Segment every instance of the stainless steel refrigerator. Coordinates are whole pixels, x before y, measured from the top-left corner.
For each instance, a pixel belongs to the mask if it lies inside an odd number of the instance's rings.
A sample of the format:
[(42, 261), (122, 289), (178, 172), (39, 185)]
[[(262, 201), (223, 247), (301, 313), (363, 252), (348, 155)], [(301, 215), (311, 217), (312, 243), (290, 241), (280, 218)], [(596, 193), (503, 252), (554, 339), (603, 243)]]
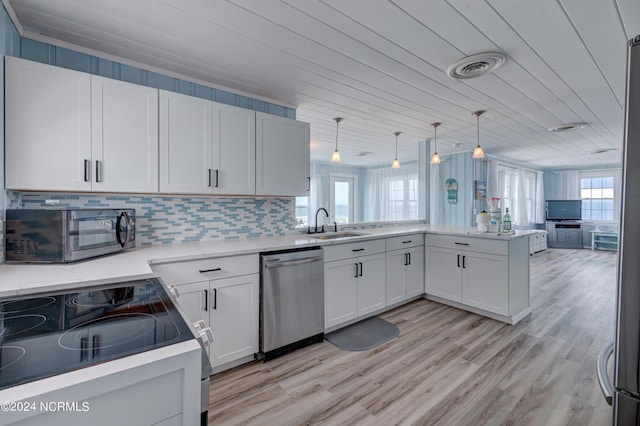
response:
[[(620, 230), (619, 255), (617, 273), (617, 307), (615, 341), (600, 353), (597, 366), (599, 382), (605, 396), (614, 409), (614, 425), (640, 425), (640, 35), (629, 41), (625, 112), (625, 128), (622, 173), (623, 179)], [(609, 377), (607, 371), (607, 362), (612, 355), (614, 360), (613, 377)]]

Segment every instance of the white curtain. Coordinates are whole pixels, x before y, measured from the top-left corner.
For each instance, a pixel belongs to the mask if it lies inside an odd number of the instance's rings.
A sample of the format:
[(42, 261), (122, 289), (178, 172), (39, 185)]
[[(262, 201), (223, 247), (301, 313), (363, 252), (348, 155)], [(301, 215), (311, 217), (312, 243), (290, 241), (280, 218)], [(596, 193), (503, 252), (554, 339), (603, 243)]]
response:
[(440, 171), (440, 166), (430, 166), (431, 173), (430, 210), (430, 224), (437, 225), (443, 224), (444, 218), (444, 202), (443, 185), (441, 184)]
[(400, 169), (393, 169), (389, 167), (374, 168), (367, 170), (366, 192), (368, 195), (367, 204), (367, 208), (364, 215), (366, 221), (377, 221), (398, 220), (401, 218), (392, 217), (391, 204), (391, 190), (390, 192), (391, 181), (399, 179), (401, 180), (418, 179), (418, 163), (402, 165)]
[(556, 179), (558, 184), (556, 190), (554, 198), (548, 197), (546, 198), (550, 199), (566, 199), (568, 200), (579, 199), (579, 176), (578, 171), (564, 171), (558, 173)]
[(323, 207), (327, 207), (327, 202), (326, 204), (324, 199), (323, 179), (323, 175), (319, 174), (314, 174), (311, 178), (310, 190), (309, 203), (309, 219), (308, 223), (311, 224), (315, 218), (310, 217), (314, 215), (318, 208)]
[(487, 198), (497, 197), (499, 198), (503, 196), (500, 193), (500, 186), (498, 165), (496, 160), (494, 158), (488, 162), (487, 179), (487, 192), (486, 194)]
[(512, 212), (514, 226), (527, 226), (529, 223), (529, 219), (527, 214), (527, 210), (525, 186), (525, 174), (524, 169), (518, 168), (516, 172), (516, 183), (515, 181), (516, 188), (514, 196), (513, 214)]
[(536, 174), (536, 181), (535, 204), (535, 223), (540, 224), (545, 223), (546, 218), (545, 209), (544, 191), (543, 172), (539, 170)]

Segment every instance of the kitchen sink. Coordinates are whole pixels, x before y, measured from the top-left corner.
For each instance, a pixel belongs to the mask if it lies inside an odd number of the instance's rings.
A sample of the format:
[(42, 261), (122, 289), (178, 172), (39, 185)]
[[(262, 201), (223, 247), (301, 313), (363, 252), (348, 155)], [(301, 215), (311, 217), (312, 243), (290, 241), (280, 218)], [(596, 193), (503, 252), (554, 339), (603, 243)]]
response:
[(345, 238), (361, 236), (367, 235), (367, 234), (355, 232), (346, 231), (344, 232), (337, 232), (317, 234), (309, 235), (310, 239), (311, 238), (322, 240), (327, 240)]

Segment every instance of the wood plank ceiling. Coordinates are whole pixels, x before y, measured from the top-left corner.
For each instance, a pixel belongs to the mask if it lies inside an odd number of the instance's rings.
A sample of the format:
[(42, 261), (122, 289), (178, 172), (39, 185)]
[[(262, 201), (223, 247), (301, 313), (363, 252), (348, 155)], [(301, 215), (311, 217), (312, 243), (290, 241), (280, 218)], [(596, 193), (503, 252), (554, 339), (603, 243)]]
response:
[[(297, 118), (312, 123), (312, 160), (328, 161), (335, 146), (335, 116), (345, 117), (340, 127), (339, 148), (345, 164), (389, 164), (394, 156), (395, 131), (401, 131), (397, 154), (401, 162), (417, 158), (418, 143), (433, 136), (432, 121), (444, 122), (438, 130), (438, 151), (442, 154), (472, 150), (476, 143), (476, 119), (470, 112), (481, 109), (488, 111), (480, 118), (480, 142), (487, 153), (540, 168), (572, 167), (620, 162), (623, 131), (627, 40), (640, 34), (640, 2), (636, 0), (350, 0), (109, 0), (2, 0), (7, 8), (16, 15), (22, 36), (118, 60), (122, 62), (298, 107)], [(446, 75), (447, 67), (462, 57), (488, 51), (502, 51), (508, 62), (492, 73), (474, 79), (454, 80)], [(564, 133), (548, 132), (551, 125), (586, 121), (586, 128)], [(592, 155), (599, 148), (612, 151)]]

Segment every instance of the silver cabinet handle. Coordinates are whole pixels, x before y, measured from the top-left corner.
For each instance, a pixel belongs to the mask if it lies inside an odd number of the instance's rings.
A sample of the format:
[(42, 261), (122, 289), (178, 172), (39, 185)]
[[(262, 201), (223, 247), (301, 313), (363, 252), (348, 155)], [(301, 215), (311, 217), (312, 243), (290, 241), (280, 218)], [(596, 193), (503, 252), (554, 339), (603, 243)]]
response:
[(212, 187), (212, 169), (209, 168), (208, 171), (208, 187)]
[(403, 241), (402, 244), (405, 244), (412, 243), (412, 240), (405, 240), (407, 241)]
[(214, 295), (213, 305), (212, 307), (215, 311), (217, 308), (217, 289), (215, 288), (213, 289)]
[(612, 342), (604, 347), (598, 355), (596, 369), (598, 381), (602, 392), (604, 395), (606, 401), (611, 407), (613, 400), (613, 396), (614, 390), (609, 379), (607, 371), (607, 365), (609, 358), (614, 354), (614, 343)]
[(358, 278), (359, 269), (357, 261), (355, 264), (354, 262), (355, 270), (354, 277)]
[(90, 160), (86, 159), (84, 161), (84, 180), (85, 182), (89, 182), (90, 180), (90, 168), (91, 170)]
[(310, 191), (310, 189), (311, 177), (307, 177), (307, 186), (306, 190), (309, 191)]
[(215, 171), (215, 183), (214, 187), (218, 188), (219, 186), (219, 171), (217, 168)]
[(457, 267), (460, 268), (460, 254), (458, 254), (457, 257)]
[(218, 268), (206, 269), (200, 269), (199, 271), (200, 273), (215, 272), (220, 271), (223, 269), (220, 267), (216, 267)]
[(204, 289), (204, 311), (208, 311), (208, 301), (209, 293), (207, 289)]
[(455, 245), (469, 246), (469, 243), (466, 243), (454, 242)]

